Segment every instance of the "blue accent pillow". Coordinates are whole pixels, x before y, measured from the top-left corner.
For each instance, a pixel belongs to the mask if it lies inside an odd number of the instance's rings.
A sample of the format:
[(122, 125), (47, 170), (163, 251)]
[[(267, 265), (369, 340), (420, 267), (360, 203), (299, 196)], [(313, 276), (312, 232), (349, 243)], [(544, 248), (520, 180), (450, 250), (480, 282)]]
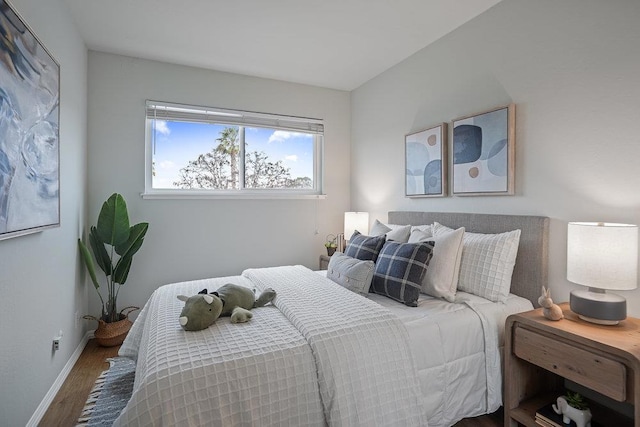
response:
[(375, 293), (383, 295), (412, 307), (416, 307), (421, 290), (421, 283), (433, 254), (434, 242), (410, 243), (399, 243), (387, 241), (384, 245), (378, 257), (370, 290)]
[(357, 259), (366, 261), (369, 260), (375, 262), (381, 249), (385, 243), (386, 237), (385, 235), (379, 236), (365, 236), (356, 230), (353, 234), (344, 252), (344, 254)]

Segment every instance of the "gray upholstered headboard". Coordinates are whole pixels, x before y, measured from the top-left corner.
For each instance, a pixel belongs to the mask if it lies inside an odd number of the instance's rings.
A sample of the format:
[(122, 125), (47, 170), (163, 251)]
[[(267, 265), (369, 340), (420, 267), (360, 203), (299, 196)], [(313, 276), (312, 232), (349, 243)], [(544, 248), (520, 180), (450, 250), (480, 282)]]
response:
[(548, 240), (549, 218), (540, 216), (510, 215), (463, 213), (392, 211), (390, 211), (388, 215), (388, 222), (392, 224), (413, 225), (420, 225), (438, 222), (451, 228), (465, 227), (466, 231), (481, 233), (497, 233), (519, 229), (521, 232), (519, 248), (512, 278), (511, 293), (521, 296), (530, 300), (535, 307), (539, 307), (537, 300), (541, 293), (541, 286), (548, 286)]

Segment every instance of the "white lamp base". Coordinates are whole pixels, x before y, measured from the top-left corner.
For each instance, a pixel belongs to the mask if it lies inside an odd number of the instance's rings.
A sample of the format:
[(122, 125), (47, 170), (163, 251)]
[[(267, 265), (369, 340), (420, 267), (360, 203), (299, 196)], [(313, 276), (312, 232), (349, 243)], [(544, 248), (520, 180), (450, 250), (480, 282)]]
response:
[(626, 299), (620, 295), (605, 293), (599, 290), (594, 291), (591, 287), (589, 290), (575, 290), (570, 292), (570, 308), (575, 313), (583, 320), (603, 325), (616, 325), (622, 320), (626, 319)]
[(588, 317), (588, 316), (581, 315), (579, 314), (578, 316), (579, 318), (588, 322), (597, 324), (610, 326), (619, 324), (619, 320), (602, 320)]

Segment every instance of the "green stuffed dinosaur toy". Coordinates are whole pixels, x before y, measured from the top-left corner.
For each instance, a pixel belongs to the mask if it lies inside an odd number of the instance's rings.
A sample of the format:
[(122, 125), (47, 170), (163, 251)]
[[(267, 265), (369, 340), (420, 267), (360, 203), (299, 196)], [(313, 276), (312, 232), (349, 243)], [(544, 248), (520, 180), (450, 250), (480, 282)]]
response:
[(256, 301), (254, 292), (248, 288), (229, 283), (224, 285), (210, 294), (205, 288), (196, 295), (189, 297), (179, 294), (177, 298), (186, 303), (179, 318), (179, 323), (185, 331), (196, 331), (205, 329), (211, 325), (221, 316), (231, 316), (231, 323), (243, 323), (249, 321), (253, 316), (250, 309), (257, 307), (261, 307), (275, 299), (276, 293), (272, 288), (265, 289)]

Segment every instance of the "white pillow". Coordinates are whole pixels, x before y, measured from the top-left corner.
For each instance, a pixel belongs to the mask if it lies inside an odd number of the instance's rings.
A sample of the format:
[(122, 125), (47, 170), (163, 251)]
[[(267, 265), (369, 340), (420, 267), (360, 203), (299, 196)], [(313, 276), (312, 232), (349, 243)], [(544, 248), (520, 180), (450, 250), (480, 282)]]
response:
[(427, 241), (433, 241), (435, 244), (431, 261), (422, 282), (422, 292), (438, 298), (442, 298), (453, 303), (455, 299), (462, 256), (463, 238), (465, 231), (464, 227), (459, 229), (447, 231), (442, 229), (434, 236), (429, 232), (416, 229), (412, 231), (409, 241), (409, 243), (413, 243)]
[[(505, 302), (510, 292), (512, 274), (517, 254), (521, 230), (517, 230), (496, 234), (486, 234), (465, 232), (463, 238), (463, 244), (461, 264), (457, 290), (468, 292), (495, 302)], [(434, 231), (436, 236), (444, 230), (452, 230), (438, 223), (434, 223)]]
[(385, 234), (393, 229), (391, 229), (391, 228), (382, 223), (377, 219), (375, 219), (373, 224), (370, 229), (369, 234), (369, 235), (374, 236), (379, 236)]
[(433, 241), (433, 236), (431, 232), (415, 228), (411, 230), (411, 233), (407, 243), (418, 243), (428, 241)]
[(377, 236), (386, 235), (386, 239), (400, 243), (407, 243), (410, 235), (411, 230), (411, 226), (409, 225), (384, 224), (376, 219), (370, 230), (369, 235), (372, 236)]
[(425, 232), (432, 236), (433, 235), (432, 226), (431, 224), (427, 224), (429, 225), (425, 225), (411, 226), (411, 232), (415, 231), (416, 230), (424, 231)]
[(375, 265), (373, 261), (363, 261), (346, 255), (340, 252), (335, 252), (331, 257), (328, 266), (327, 273), (327, 277), (338, 284), (354, 292), (364, 294), (368, 294), (372, 279)]

